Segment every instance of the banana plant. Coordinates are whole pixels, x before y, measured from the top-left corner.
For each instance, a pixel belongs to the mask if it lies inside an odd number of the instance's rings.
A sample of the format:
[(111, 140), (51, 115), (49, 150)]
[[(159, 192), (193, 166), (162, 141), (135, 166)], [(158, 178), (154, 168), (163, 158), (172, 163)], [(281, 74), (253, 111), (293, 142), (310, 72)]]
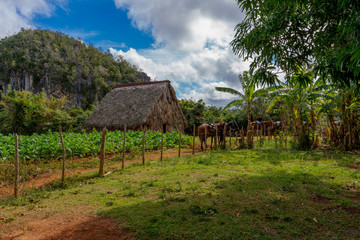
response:
[[(323, 79), (317, 78), (316, 80), (312, 71), (301, 67), (299, 67), (297, 72), (282, 83), (277, 86), (268, 89), (269, 95), (271, 99), (266, 112), (270, 112), (277, 103), (281, 103), (287, 109), (289, 118), (293, 119), (295, 123), (295, 133), (300, 133), (301, 136), (306, 133), (309, 127), (311, 128), (313, 135), (315, 134), (317, 122), (321, 115), (321, 110), (326, 102), (333, 98), (333, 96), (327, 94), (326, 90), (330, 87), (324, 83)], [(303, 84), (305, 82), (308, 84)]]
[(247, 108), (248, 122), (248, 126), (250, 126), (251, 120), (252, 111), (251, 106), (256, 99), (264, 95), (268, 92), (264, 89), (256, 89), (256, 82), (254, 81), (254, 77), (248, 71), (244, 71), (242, 75), (240, 74), (238, 77), (239, 80), (241, 85), (242, 85), (243, 93), (237, 90), (231, 88), (221, 87), (214, 88), (218, 91), (222, 92), (229, 93), (239, 98), (235, 100), (234, 100), (228, 104), (225, 108), (226, 109), (230, 108), (231, 107), (245, 104), (246, 108)]

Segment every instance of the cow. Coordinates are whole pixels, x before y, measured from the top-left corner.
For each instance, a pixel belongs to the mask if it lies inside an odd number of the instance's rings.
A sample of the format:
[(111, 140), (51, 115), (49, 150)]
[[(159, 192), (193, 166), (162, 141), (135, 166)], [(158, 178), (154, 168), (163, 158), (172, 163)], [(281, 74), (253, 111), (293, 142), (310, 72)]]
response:
[(216, 129), (214, 124), (212, 123), (209, 124), (205, 123), (198, 127), (198, 133), (201, 145), (201, 150), (203, 150), (203, 141), (205, 145), (205, 150), (207, 147), (206, 139), (209, 137), (211, 137), (211, 144), (210, 148), (212, 149), (212, 147), (213, 139), (216, 133)]

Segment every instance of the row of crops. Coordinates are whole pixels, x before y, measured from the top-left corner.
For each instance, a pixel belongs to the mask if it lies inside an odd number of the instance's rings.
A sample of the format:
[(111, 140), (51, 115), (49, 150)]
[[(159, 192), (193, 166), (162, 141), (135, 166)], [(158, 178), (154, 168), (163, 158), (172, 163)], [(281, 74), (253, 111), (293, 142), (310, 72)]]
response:
[[(62, 151), (59, 133), (55, 132), (50, 132), (46, 134), (36, 134), (29, 136), (19, 136), (19, 158), (23, 161), (30, 162), (36, 160), (56, 159), (62, 157)], [(64, 142), (66, 151), (68, 157), (83, 157), (87, 155), (95, 155), (100, 153), (101, 139), (101, 132), (94, 131), (90, 133), (63, 133)], [(0, 163), (5, 163), (11, 161), (14, 157), (15, 150), (14, 145), (14, 135), (4, 135), (0, 134)], [(122, 151), (123, 147), (123, 132), (119, 131), (115, 131), (111, 132), (108, 132), (106, 138), (106, 147), (105, 151), (109, 153)], [(142, 149), (142, 141), (143, 133), (135, 131), (127, 131), (126, 142), (125, 147), (126, 151), (138, 150)], [(161, 133), (155, 132), (147, 132), (145, 140), (145, 150), (155, 150), (160, 149), (161, 143)], [(176, 131), (172, 133), (164, 133), (164, 148), (173, 148), (179, 145), (179, 135)], [(192, 136), (182, 136), (182, 146), (189, 146), (192, 142)]]

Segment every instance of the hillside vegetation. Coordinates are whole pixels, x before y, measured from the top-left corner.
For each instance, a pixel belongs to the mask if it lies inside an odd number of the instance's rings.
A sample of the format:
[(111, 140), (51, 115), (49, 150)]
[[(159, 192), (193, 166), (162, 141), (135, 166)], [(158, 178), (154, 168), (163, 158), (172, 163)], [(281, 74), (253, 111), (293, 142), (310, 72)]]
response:
[(86, 108), (93, 104), (95, 104), (116, 84), (151, 80), (148, 76), (121, 58), (115, 60), (111, 54), (102, 52), (91, 45), (88, 46), (80, 40), (69, 37), (63, 33), (46, 30), (23, 30), (15, 35), (5, 38), (0, 41), (0, 89), (7, 93), (8, 89), (8, 84), (10, 84), (12, 89), (19, 90), (27, 90), (33, 92), (41, 92), (43, 88), (47, 96), (52, 96), (59, 98), (64, 96), (73, 104)]

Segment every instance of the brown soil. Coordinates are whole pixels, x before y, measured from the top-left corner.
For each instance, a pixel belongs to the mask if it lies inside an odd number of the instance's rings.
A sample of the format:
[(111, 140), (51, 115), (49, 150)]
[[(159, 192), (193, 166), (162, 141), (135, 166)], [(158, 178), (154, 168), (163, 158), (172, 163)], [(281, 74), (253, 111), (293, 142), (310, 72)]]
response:
[(350, 167), (354, 169), (355, 169), (359, 170), (360, 168), (360, 163), (353, 163)]
[(321, 203), (325, 204), (327, 203), (331, 203), (331, 200), (328, 198), (317, 195), (309, 197), (310, 200), (317, 203)]
[(360, 209), (356, 207), (347, 207), (343, 208), (346, 212), (356, 215), (359, 215), (360, 217)]
[(360, 204), (360, 195), (357, 195), (353, 196), (347, 196), (347, 198), (359, 204)]
[(93, 240), (97, 239), (106, 240), (117, 240), (134, 239), (133, 232), (122, 230), (114, 220), (107, 218), (102, 218), (90, 215), (86, 216), (80, 215), (63, 215), (61, 216), (56, 216), (33, 221), (27, 224), (27, 226), (21, 230), (17, 230), (0, 235), (0, 240), (66, 240)]
[[(38, 188), (46, 185), (56, 180), (61, 178), (61, 170), (55, 170), (53, 171), (47, 171), (46, 173), (40, 174), (35, 178), (28, 181), (24, 183), (21, 183), (20, 189), (20, 193), (24, 192), (27, 189), (34, 188)], [(90, 172), (98, 171), (98, 168), (91, 168), (87, 169), (76, 169), (66, 170), (66, 177), (71, 176), (77, 174), (82, 174)], [(7, 197), (13, 195), (13, 186), (7, 186), (0, 186), (0, 198)], [(155, 160), (160, 158), (160, 153), (160, 151), (148, 152), (145, 161)], [(175, 149), (165, 150), (162, 157), (166, 158), (178, 156), (178, 150)], [(67, 163), (72, 162), (79, 162), (84, 161), (84, 158), (76, 158), (67, 160)], [(142, 159), (135, 159), (133, 160), (127, 160), (124, 165), (127, 165), (136, 162), (142, 161)], [(188, 150), (181, 151), (181, 155), (188, 155), (192, 153), (192, 149)], [(118, 167), (122, 165), (121, 162), (116, 164), (105, 166), (105, 169), (111, 167)], [(109, 154), (105, 158), (105, 163), (107, 159), (112, 159), (116, 154)]]

